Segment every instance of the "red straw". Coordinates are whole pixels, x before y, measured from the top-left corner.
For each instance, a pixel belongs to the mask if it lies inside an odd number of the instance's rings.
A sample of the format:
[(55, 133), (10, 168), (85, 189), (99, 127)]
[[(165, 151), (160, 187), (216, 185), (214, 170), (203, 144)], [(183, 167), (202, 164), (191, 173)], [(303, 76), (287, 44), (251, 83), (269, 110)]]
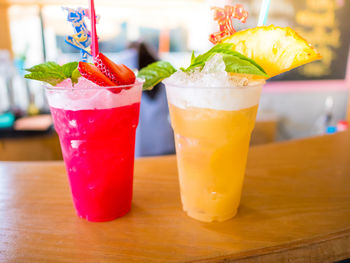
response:
[(91, 19), (90, 17), (91, 23), (91, 32), (92, 36), (91, 49), (93, 59), (95, 59), (99, 52), (98, 40), (96, 32), (96, 17), (94, 5), (94, 0), (90, 0), (90, 11)]

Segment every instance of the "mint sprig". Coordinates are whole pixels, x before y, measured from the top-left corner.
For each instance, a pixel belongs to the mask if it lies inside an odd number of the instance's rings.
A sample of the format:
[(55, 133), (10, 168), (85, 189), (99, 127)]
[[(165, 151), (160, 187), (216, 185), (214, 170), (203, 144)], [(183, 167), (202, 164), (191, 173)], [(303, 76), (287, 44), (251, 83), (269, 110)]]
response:
[(40, 64), (25, 70), (31, 73), (25, 75), (24, 77), (28, 79), (38, 80), (41, 81), (46, 82), (54, 86), (66, 79), (71, 78), (73, 84), (78, 82), (78, 78), (81, 76), (77, 68), (78, 66), (78, 62), (70, 62), (61, 66), (54, 62), (45, 62), (47, 63)]
[[(192, 51), (192, 53), (190, 66), (187, 68), (180, 68), (183, 72), (187, 72), (189, 73), (195, 69), (199, 69), (202, 70), (206, 62), (212, 58), (216, 54), (220, 54), (222, 57), (225, 64), (225, 71), (234, 73), (258, 75), (268, 77), (264, 69), (253, 60), (236, 51), (232, 50), (234, 44), (228, 43), (220, 43), (215, 46), (205, 53), (196, 57)], [(177, 70), (168, 62), (160, 61), (151, 64), (144, 68), (139, 71), (138, 77), (145, 79), (145, 83), (143, 85), (143, 89), (146, 90), (152, 89), (154, 86), (166, 78), (170, 77)]]
[(143, 90), (149, 90), (151, 89), (160, 82), (165, 79), (169, 77), (174, 73), (176, 72), (176, 70), (169, 62), (163, 61), (157, 61), (141, 69), (138, 73), (137, 77), (142, 78), (146, 81), (144, 82), (143, 86)]

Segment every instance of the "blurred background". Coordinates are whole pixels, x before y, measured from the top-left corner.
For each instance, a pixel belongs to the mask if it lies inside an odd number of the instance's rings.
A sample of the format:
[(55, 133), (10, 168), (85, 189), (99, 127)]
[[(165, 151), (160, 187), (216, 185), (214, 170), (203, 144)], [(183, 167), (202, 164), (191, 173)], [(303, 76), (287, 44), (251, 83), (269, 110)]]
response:
[[(316, 47), (323, 57), (321, 61), (314, 62), (269, 80), (263, 91), (255, 130), (252, 139), (252, 144), (261, 144), (332, 133), (346, 129), (349, 116), (349, 57), (350, 29), (347, 15), (350, 13), (350, 1), (342, 0), (272, 0), (267, 25), (290, 26), (298, 32)], [(88, 7), (88, 1), (38, 0), (0, 0), (0, 160), (53, 160), (61, 158), (58, 140), (53, 128), (43, 87), (39, 82), (25, 80), (23, 69), (45, 61), (54, 61), (62, 63), (80, 59), (79, 51), (63, 42), (66, 36), (73, 33), (72, 25), (67, 22), (67, 12), (62, 7)], [(237, 3), (236, 1), (212, 0), (95, 0), (96, 12), (101, 17), (97, 26), (101, 51), (118, 63), (122, 63), (135, 70), (159, 59), (170, 61), (176, 68), (189, 64), (192, 49), (198, 54), (207, 51), (212, 45), (208, 40), (209, 34), (218, 30), (209, 7)], [(174, 153), (174, 147), (168, 113), (164, 88), (160, 85), (154, 90), (143, 94), (139, 126), (137, 134), (136, 149), (136, 156), (145, 156)], [(240, 0), (249, 13), (246, 25), (234, 21), (237, 30), (256, 27), (261, 3), (261, 0)]]

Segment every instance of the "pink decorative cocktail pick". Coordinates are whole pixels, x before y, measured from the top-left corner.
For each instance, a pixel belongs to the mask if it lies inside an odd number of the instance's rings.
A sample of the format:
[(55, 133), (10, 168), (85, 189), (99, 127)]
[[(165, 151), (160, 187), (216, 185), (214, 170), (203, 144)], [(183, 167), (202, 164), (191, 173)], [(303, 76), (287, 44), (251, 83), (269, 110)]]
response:
[(245, 23), (248, 16), (248, 13), (241, 4), (237, 4), (233, 6), (227, 5), (223, 8), (215, 7), (210, 8), (215, 11), (214, 12), (214, 20), (218, 22), (219, 26), (219, 32), (214, 33), (209, 36), (209, 40), (214, 44), (215, 44), (221, 41), (222, 39), (235, 33), (236, 31), (233, 26), (232, 19), (234, 18), (239, 20), (243, 23)]
[(98, 38), (97, 39), (96, 26), (96, 17), (94, 5), (94, 0), (90, 0), (90, 8), (91, 32), (92, 37), (91, 46), (91, 51), (93, 59), (94, 60), (99, 53)]

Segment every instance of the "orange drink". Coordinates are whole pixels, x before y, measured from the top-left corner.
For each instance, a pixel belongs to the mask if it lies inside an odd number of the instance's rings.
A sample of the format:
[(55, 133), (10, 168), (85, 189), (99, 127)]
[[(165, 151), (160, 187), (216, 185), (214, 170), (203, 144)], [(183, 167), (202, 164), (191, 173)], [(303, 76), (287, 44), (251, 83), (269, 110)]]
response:
[(210, 35), (210, 41), (216, 44), (205, 53), (196, 55), (192, 52), (190, 64), (187, 68), (182, 67), (177, 70), (168, 62), (164, 61), (155, 62), (140, 70), (138, 76), (146, 80), (143, 89), (150, 89), (161, 81), (165, 80), (166, 89), (172, 125), (175, 136), (178, 170), (183, 208), (190, 217), (206, 222), (223, 221), (235, 216), (239, 205), (247, 158), (251, 133), (254, 127), (261, 91), (266, 79), (310, 62), (320, 59), (320, 54), (304, 39), (289, 27), (264, 26), (243, 30), (236, 32), (232, 27), (231, 14), (235, 14), (235, 18), (245, 21), (247, 14), (241, 5), (231, 6), (227, 5), (223, 8), (214, 7), (214, 20), (220, 23), (220, 31)]
[(239, 205), (247, 158), (251, 133), (254, 127), (260, 95), (264, 80), (257, 84), (244, 87), (234, 87), (236, 86), (218, 88), (188, 87), (166, 84), (172, 126), (175, 134), (177, 161), (183, 210), (191, 217), (204, 222), (222, 221), (232, 218), (236, 213)]

